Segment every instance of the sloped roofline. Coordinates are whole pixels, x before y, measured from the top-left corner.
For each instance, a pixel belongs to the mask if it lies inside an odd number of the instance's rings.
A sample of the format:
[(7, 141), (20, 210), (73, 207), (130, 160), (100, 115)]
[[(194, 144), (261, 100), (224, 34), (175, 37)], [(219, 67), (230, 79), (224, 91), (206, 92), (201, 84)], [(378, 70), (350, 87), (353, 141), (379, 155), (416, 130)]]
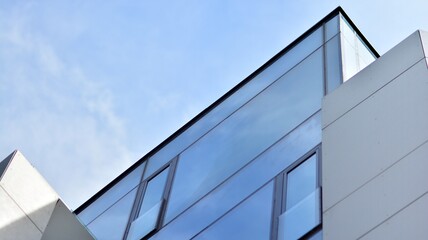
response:
[(244, 85), (268, 67), (278, 59), (317, 29), (322, 26), (322, 24), (326, 22), (339, 14), (343, 16), (349, 24), (356, 32), (361, 39), (374, 55), (378, 59), (380, 55), (368, 41), (356, 26), (342, 8), (339, 6), (332, 11), (300, 36), (270, 59), (260, 67), (243, 80), (230, 90), (184, 125), (141, 158), (108, 184), (85, 202), (74, 211), (77, 215), (107, 191), (113, 186), (141, 164), (152, 156), (161, 149), (186, 130), (192, 125), (199, 120), (218, 105), (241, 88)]

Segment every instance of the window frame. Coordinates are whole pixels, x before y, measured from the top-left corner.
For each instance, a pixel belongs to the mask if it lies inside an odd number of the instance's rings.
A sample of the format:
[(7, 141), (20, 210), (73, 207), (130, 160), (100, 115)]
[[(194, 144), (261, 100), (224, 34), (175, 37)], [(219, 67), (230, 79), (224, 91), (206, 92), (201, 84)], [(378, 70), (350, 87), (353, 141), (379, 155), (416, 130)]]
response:
[[(148, 183), (156, 177), (165, 170), (169, 168), (165, 185), (162, 195), (162, 205), (160, 209), (155, 229), (146, 235), (143, 239), (147, 239), (156, 233), (163, 225), (164, 217), (167, 204), (171, 190), (172, 182), (174, 177), (177, 164), (179, 157), (180, 156), (176, 156), (153, 173), (148, 177), (141, 181), (138, 187), (137, 193), (133, 204), (132, 209), (123, 238), (123, 240), (127, 239), (132, 223), (138, 218), (139, 214), (144, 198), (144, 196), (148, 186)], [(143, 172), (142, 179), (144, 175)]]
[[(320, 189), (321, 192), (320, 203), (322, 207), (322, 183), (321, 172), (322, 154), (321, 150), (323, 145), (320, 143), (297, 160), (285, 169), (275, 177), (274, 195), (274, 202), (272, 218), (271, 231), (271, 240), (279, 240), (278, 232), (279, 234), (279, 216), (283, 214), (286, 210), (286, 205), (285, 207), (287, 188), (286, 190), (287, 180), (287, 174), (294, 170), (304, 162), (310, 158), (315, 155), (316, 157), (316, 175), (317, 173), (316, 182), (316, 187)], [(321, 219), (320, 223), (307, 233), (303, 237), (303, 238), (311, 234), (316, 229), (322, 229), (322, 209), (321, 211)]]

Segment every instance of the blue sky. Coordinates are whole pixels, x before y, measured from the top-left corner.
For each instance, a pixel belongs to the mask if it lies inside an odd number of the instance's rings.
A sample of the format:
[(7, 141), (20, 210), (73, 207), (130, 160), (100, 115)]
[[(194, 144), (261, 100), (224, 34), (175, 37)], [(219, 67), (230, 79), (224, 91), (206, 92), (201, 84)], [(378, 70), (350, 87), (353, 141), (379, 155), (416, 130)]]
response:
[(202, 110), (251, 73), (340, 4), (381, 55), (417, 29), (428, 29), (428, 1), (365, 1), (315, 1), (311, 0), (295, 1), (198, 1), (194, 0), (174, 1), (11, 1), (0, 0), (0, 130), (0, 158), (4, 158), (15, 149), (19, 149), (42, 174), (71, 208), (75, 208)]

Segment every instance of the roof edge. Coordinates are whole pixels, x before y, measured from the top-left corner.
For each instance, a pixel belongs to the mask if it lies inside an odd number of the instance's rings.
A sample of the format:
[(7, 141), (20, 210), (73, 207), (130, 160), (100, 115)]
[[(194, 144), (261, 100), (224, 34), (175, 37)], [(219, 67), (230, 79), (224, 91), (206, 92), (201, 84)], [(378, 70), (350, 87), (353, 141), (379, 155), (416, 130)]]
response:
[(245, 84), (268, 67), (284, 54), (295, 46), (311, 33), (320, 27), (325, 22), (326, 22), (338, 14), (342, 14), (348, 22), (361, 38), (368, 48), (374, 53), (377, 58), (379, 58), (379, 54), (364, 36), (345, 12), (341, 6), (338, 6), (297, 38), (276, 54), (265, 63), (239, 83), (214, 102), (181, 127), (171, 135), (150, 151), (133, 164), (127, 169), (115, 178), (86, 201), (73, 212), (78, 215), (81, 212), (92, 203), (129, 173), (139, 166), (140, 164), (148, 159), (196, 122), (206, 115), (209, 112), (231, 95), (240, 89)]

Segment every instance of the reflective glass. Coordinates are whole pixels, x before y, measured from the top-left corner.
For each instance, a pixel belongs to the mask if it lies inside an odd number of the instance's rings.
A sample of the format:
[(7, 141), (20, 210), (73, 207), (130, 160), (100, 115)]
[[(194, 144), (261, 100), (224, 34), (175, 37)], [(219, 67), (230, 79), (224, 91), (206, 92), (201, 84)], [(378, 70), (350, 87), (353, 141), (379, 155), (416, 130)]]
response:
[(150, 209), (157, 204), (163, 199), (163, 194), (164, 192), (167, 179), (169, 170), (169, 167), (167, 168), (157, 175), (147, 183), (147, 187), (144, 194), (143, 200), (138, 216), (140, 216), (144, 214)]
[(197, 233), (206, 227), (241, 201), (273, 178), (321, 142), (321, 120), (320, 113), (317, 113), (270, 148), (241, 170), (219, 186), (162, 229), (150, 239), (189, 239)]
[(355, 47), (355, 39), (353, 39), (351, 43), (347, 38), (343, 36), (345, 34), (341, 34), (342, 57), (343, 71), (343, 80), (344, 82), (351, 78), (354, 75), (360, 70), (359, 66), (358, 59), (357, 51)]
[(151, 232), (156, 229), (159, 217), (159, 214), (162, 208), (163, 200), (161, 200), (150, 209), (148, 210), (137, 219), (132, 222), (127, 239), (130, 240), (139, 240), (141, 239)]
[(335, 16), (325, 24), (325, 40), (326, 42), (339, 33), (339, 16)]
[(295, 240), (299, 239), (307, 233), (313, 229), (321, 223), (320, 196), (320, 192), (319, 188), (307, 196), (301, 201), (288, 210), (279, 217), (279, 229), (278, 240)]
[(180, 155), (166, 214), (166, 223), (232, 174), (307, 118), (320, 109), (323, 92), (323, 52), (320, 48), (314, 53), (249, 102)]
[(316, 155), (314, 155), (287, 174), (286, 185), (286, 208), (287, 210), (291, 208), (311, 193), (316, 189), (317, 185), (317, 170)]
[(101, 215), (91, 222), (87, 227), (96, 239), (109, 240), (118, 240), (122, 239), (129, 219), (130, 212), (134, 202), (137, 190), (137, 187), (136, 187)]
[(364, 68), (375, 60), (376, 58), (363, 42), (358, 36), (357, 38), (357, 45), (359, 60), (360, 66), (360, 70)]
[(242, 203), (207, 229), (193, 239), (207, 239), (205, 240), (229, 239), (233, 240), (240, 239), (256, 239), (261, 240), (270, 238), (270, 231), (272, 214), (273, 196), (273, 182), (271, 182)]
[(141, 179), (144, 170), (145, 162), (143, 163), (117, 183), (101, 196), (90, 205), (77, 215), (82, 223), (86, 225), (89, 223), (117, 201), (126, 194), (132, 189), (138, 185)]
[(340, 85), (342, 81), (342, 77), (340, 56), (340, 41), (339, 35), (337, 35), (325, 44), (326, 50), (326, 68), (327, 94), (334, 90), (335, 89)]
[(304, 59), (323, 44), (322, 28), (316, 30), (277, 60), (266, 69), (260, 73), (236, 92), (230, 96), (194, 124), (151, 157), (148, 161), (147, 169), (144, 175), (148, 177), (194, 142), (252, 98), (258, 93), (264, 89)]

